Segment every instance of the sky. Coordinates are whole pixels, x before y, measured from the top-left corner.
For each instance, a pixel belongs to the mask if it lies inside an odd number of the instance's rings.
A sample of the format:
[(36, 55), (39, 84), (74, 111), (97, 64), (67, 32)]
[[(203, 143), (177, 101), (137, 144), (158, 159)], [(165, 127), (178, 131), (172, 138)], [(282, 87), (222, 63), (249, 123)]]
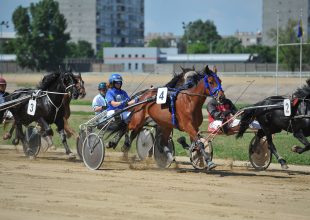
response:
[[(262, 25), (262, 0), (145, 0), (145, 34), (151, 32), (168, 33), (172, 33), (176, 35), (182, 35), (184, 31), (182, 27), (182, 22), (186, 23), (195, 21), (199, 19), (203, 21), (212, 20), (216, 26), (217, 30), (220, 35), (233, 35), (236, 31), (245, 32), (254, 32), (261, 31)], [(38, 2), (38, 0), (0, 0), (0, 21), (9, 21), (9, 28), (2, 27), (4, 32), (13, 32), (14, 28), (11, 20), (12, 14), (16, 7), (20, 5), (25, 6), (29, 6), (31, 2)]]

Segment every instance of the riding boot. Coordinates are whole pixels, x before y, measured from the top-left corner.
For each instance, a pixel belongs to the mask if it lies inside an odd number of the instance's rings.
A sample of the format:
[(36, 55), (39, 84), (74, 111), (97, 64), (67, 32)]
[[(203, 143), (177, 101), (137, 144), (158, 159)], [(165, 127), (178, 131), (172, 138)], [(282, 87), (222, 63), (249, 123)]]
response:
[(122, 152), (128, 152), (130, 149), (130, 139), (128, 133), (126, 133), (125, 136), (125, 140), (124, 144), (121, 149)]
[(127, 124), (124, 123), (124, 126), (121, 126), (121, 128), (115, 135), (111, 141), (110, 140), (107, 146), (109, 148), (111, 148), (115, 149), (118, 143), (122, 137), (126, 132), (127, 128)]

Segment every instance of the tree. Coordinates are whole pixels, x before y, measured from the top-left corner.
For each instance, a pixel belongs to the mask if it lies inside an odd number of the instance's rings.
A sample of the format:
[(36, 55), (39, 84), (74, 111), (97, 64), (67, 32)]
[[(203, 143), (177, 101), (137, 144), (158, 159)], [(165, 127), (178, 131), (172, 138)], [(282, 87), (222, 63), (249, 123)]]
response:
[[(298, 65), (299, 67), (299, 46), (295, 45), (297, 46), (283, 46), (279, 47), (279, 61), (285, 63), (286, 67), (287, 66), (293, 73)], [(295, 43), (299, 42), (296, 31), (297, 24), (296, 20), (289, 19), (289, 20), (285, 28), (279, 28), (279, 44), (286, 43)], [(273, 28), (268, 34), (276, 42), (276, 37), (277, 37), (275, 28), (274, 30)]]
[(276, 51), (275, 47), (272, 47), (260, 45), (250, 45), (252, 46), (245, 47), (244, 50), (245, 53), (249, 53), (253, 54), (255, 53), (258, 55), (257, 60), (258, 62), (265, 63), (275, 63), (276, 61)]
[[(182, 44), (180, 45), (181, 49), (191, 48), (191, 52), (194, 53), (205, 53), (209, 52), (209, 47), (207, 46), (202, 47), (204, 48), (199, 48), (199, 45), (209, 45), (210, 43), (214, 43), (221, 39), (221, 37), (218, 33), (216, 27), (213, 22), (214, 21), (209, 20), (203, 21), (199, 19), (193, 22), (189, 22), (189, 23), (183, 26), (184, 30), (184, 33), (181, 40)], [(192, 47), (191, 46), (192, 44), (196, 45)]]
[(160, 37), (159, 37), (152, 39), (149, 43), (148, 47), (154, 47), (165, 48), (169, 47), (169, 42), (166, 40)]
[(49, 71), (58, 69), (59, 64), (61, 64), (65, 56), (66, 50), (66, 43), (71, 38), (69, 34), (65, 33), (66, 26), (66, 21), (63, 15), (59, 11), (58, 3), (53, 0), (43, 0), (37, 3), (31, 3), (30, 8), (25, 8), (20, 6), (13, 12), (13, 21), (17, 36), (15, 40), (15, 50), (17, 57), (17, 61), (20, 66), (38, 70), (45, 70)]
[(93, 58), (94, 56), (94, 51), (90, 43), (86, 41), (78, 41), (78, 43), (77, 44), (73, 42), (69, 42), (67, 45), (68, 52), (67, 53), (66, 57), (69, 58)]
[(241, 41), (234, 37), (228, 37), (220, 40), (216, 43), (214, 51), (217, 53), (224, 53), (222, 54), (229, 53), (242, 53), (244, 48), (241, 43)]
[(96, 58), (101, 59), (103, 59), (104, 55), (103, 49), (107, 47), (112, 47), (112, 44), (109, 42), (106, 42), (102, 43), (99, 50), (98, 50), (96, 54)]

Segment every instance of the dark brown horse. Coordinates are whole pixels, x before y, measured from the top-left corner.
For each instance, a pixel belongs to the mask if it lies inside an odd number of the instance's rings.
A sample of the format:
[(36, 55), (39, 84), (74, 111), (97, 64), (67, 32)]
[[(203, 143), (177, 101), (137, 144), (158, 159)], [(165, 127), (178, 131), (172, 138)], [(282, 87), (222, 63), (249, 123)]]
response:
[[(70, 101), (71, 103), (72, 96), (68, 94), (65, 94), (63, 98), (64, 114), (64, 118), (63, 116), (64, 122), (64, 129), (68, 138), (69, 138), (73, 135), (76, 139), (78, 136), (74, 129), (72, 129), (69, 125), (68, 120), (71, 114), (70, 105)], [(76, 85), (75, 86), (78, 91), (79, 97), (81, 99), (85, 97), (86, 93), (85, 87), (84, 86), (84, 82), (82, 78), (81, 73), (73, 73), (73, 75), (76, 81)], [(3, 135), (3, 139), (6, 140), (11, 138), (13, 133), (15, 129), (15, 123), (14, 118), (12, 122), (12, 126), (9, 131), (10, 132), (5, 132)], [(4, 131), (8, 123), (7, 122), (8, 120), (4, 119)], [(14, 144), (18, 144), (17, 140), (15, 139), (14, 138), (13, 143)]]
[[(147, 117), (151, 117), (158, 125), (161, 131), (161, 146), (168, 146), (168, 139), (173, 129), (176, 128), (187, 133), (190, 137), (192, 143), (204, 149), (204, 146), (201, 147), (201, 142), (198, 134), (199, 128), (203, 121), (202, 108), (207, 96), (220, 95), (223, 91), (221, 85), (221, 81), (215, 73), (214, 73), (206, 66), (203, 71), (190, 73), (188, 81), (191, 85), (178, 92), (175, 101), (175, 117), (177, 121), (177, 126), (173, 121), (171, 106), (159, 105), (154, 102), (147, 103), (136, 107), (133, 110), (133, 115), (129, 124), (128, 128), (133, 131), (131, 135), (131, 141), (143, 126)], [(138, 100), (144, 100), (156, 96), (157, 90), (151, 90), (144, 93)], [(167, 158), (172, 158), (171, 152), (167, 152)], [(204, 154), (207, 162), (209, 162), (209, 156)], [(165, 149), (162, 150), (166, 152)], [(211, 168), (213, 168), (211, 164)]]

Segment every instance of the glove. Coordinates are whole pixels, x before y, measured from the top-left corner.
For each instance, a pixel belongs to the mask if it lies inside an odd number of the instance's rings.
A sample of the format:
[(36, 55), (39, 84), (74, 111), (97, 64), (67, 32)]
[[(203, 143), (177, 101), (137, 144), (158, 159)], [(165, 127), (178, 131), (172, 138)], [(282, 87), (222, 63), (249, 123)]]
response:
[(136, 104), (137, 103), (139, 102), (139, 97), (135, 97), (134, 99)]
[(227, 110), (222, 113), (224, 117), (227, 117), (230, 113), (231, 115), (231, 111), (229, 110)]
[(122, 106), (127, 106), (127, 103), (131, 100), (128, 98), (123, 101), (121, 103)]

